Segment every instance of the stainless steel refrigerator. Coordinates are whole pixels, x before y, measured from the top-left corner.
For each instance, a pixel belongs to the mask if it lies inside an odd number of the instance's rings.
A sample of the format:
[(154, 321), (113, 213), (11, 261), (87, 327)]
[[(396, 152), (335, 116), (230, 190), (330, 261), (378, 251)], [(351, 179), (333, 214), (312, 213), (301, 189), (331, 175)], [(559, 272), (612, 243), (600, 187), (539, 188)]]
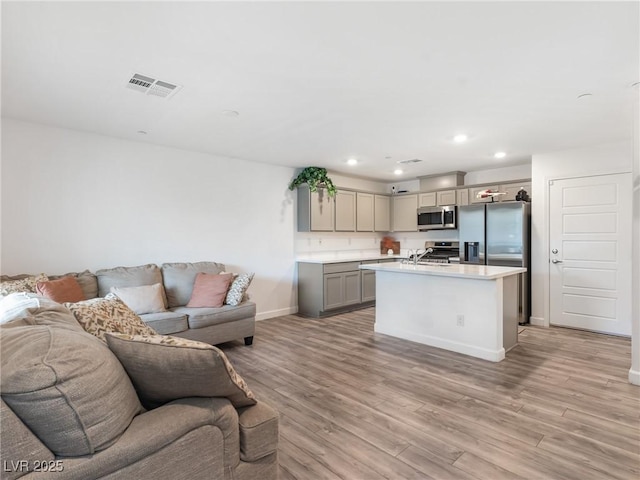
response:
[(530, 294), (530, 203), (513, 201), (515, 202), (496, 202), (458, 207), (458, 221), (460, 256), (460, 263), (502, 266), (523, 267), (527, 268), (527, 272), (519, 275), (518, 279), (519, 299), (518, 311), (520, 324), (528, 323), (531, 311)]

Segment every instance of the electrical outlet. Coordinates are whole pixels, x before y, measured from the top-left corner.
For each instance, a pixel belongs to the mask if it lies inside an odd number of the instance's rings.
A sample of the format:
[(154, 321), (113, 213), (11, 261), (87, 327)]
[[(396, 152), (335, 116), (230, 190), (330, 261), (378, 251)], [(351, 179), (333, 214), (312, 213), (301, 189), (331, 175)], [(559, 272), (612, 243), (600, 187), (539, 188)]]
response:
[(464, 315), (457, 315), (457, 326), (464, 326)]

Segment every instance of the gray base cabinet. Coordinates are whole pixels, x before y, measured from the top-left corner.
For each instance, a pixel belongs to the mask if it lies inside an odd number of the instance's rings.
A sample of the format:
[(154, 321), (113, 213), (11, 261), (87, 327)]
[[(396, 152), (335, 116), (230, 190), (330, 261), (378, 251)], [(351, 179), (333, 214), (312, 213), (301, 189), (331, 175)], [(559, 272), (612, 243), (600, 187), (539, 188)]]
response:
[(392, 258), (372, 261), (329, 263), (325, 264), (298, 262), (298, 313), (302, 315), (317, 318), (372, 305), (375, 300), (375, 271), (358, 269), (361, 263), (380, 263), (398, 261)]

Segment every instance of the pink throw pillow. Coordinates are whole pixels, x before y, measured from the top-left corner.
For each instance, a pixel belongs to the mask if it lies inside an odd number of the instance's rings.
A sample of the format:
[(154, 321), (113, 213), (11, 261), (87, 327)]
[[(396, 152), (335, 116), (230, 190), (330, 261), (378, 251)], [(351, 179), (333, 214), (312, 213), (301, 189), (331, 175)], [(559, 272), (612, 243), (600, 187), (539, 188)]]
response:
[(215, 274), (199, 273), (196, 277), (192, 294), (186, 307), (222, 307), (230, 285), (234, 276), (230, 273)]
[(74, 303), (86, 300), (85, 296), (79, 283), (73, 276), (66, 276), (59, 279), (39, 282), (36, 283), (36, 293), (44, 296), (56, 302), (60, 303), (69, 302)]

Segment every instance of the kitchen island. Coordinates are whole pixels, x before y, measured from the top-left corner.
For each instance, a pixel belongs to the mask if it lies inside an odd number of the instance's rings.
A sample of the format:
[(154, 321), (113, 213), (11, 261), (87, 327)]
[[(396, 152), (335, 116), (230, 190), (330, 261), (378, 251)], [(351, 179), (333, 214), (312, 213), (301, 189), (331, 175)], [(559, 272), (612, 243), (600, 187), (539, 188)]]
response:
[(375, 331), (381, 333), (496, 362), (503, 360), (507, 351), (517, 345), (518, 315), (518, 274), (526, 272), (526, 268), (457, 264), (418, 265), (396, 262), (380, 264), (360, 264), (361, 270), (374, 270), (376, 274), (376, 310)]

